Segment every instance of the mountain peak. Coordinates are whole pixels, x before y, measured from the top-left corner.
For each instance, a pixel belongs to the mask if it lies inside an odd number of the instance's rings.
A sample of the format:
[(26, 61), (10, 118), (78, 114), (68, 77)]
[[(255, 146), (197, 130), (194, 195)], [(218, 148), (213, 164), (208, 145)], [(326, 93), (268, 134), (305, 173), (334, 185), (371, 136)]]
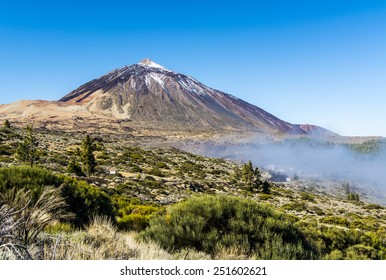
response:
[(148, 127), (167, 130), (184, 130), (196, 127), (200, 130), (210, 129), (214, 131), (249, 131), (272, 134), (290, 134), (324, 136), (330, 134), (321, 128), (310, 126), (293, 125), (278, 118), (258, 107), (230, 95), (211, 88), (188, 76), (173, 72), (147, 58), (136, 64), (117, 69), (99, 78), (92, 80), (58, 100), (69, 105), (83, 105), (86, 110), (96, 116), (110, 117), (120, 120), (129, 120), (139, 127), (144, 123)]
[(147, 67), (156, 68), (168, 71), (171, 71), (166, 68), (156, 63), (150, 59), (148, 58), (146, 58), (144, 59), (137, 64), (143, 66)]

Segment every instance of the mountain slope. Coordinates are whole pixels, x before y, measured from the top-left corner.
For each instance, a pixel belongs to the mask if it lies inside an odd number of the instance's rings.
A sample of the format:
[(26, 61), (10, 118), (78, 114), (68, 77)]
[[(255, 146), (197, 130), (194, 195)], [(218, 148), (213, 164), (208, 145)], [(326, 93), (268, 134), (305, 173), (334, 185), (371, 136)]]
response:
[(150, 125), (173, 126), (181, 129), (208, 128), (215, 130), (223, 129), (256, 131), (266, 133), (301, 134), (312, 134), (314, 130), (325, 130), (318, 127), (308, 125), (306, 129), (299, 125), (294, 125), (281, 120), (258, 107), (250, 104), (233, 96), (206, 86), (190, 76), (173, 72), (146, 58), (139, 63), (115, 70), (99, 78), (82, 85), (59, 100), (68, 104), (82, 104), (95, 114), (121, 119), (127, 119), (146, 122)]
[(194, 136), (201, 132), (208, 134), (226, 135), (235, 132), (237, 137), (245, 132), (249, 135), (309, 135), (319, 137), (333, 137), (335, 134), (323, 128), (311, 125), (296, 125), (288, 123), (257, 107), (231, 95), (211, 88), (189, 76), (174, 72), (146, 58), (140, 63), (118, 69), (82, 85), (56, 102), (39, 100), (29, 101), (21, 101), (10, 104), (0, 105), (0, 118), (6, 118), (20, 124), (32, 123), (36, 126), (68, 130), (107, 130), (115, 132), (135, 131), (139, 135), (148, 135), (169, 136), (172, 132), (183, 136), (189, 133)]

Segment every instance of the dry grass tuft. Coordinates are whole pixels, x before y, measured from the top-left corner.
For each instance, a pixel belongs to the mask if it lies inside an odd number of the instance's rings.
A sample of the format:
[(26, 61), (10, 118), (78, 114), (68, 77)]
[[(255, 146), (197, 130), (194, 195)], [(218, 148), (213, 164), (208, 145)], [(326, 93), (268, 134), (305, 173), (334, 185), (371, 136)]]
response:
[(248, 253), (244, 251), (241, 247), (234, 246), (230, 247), (219, 246), (216, 250), (214, 258), (218, 260), (246, 260), (251, 259), (251, 258)]
[(60, 194), (61, 190), (60, 188), (45, 187), (35, 201), (31, 192), (23, 189), (18, 190), (15, 188), (8, 190), (0, 194), (0, 258), (5, 259), (32, 259), (39, 258), (40, 251), (36, 251), (34, 255), (30, 251), (30, 246), (34, 246), (39, 236), (43, 231), (45, 227), (53, 221), (60, 218), (71, 218), (72, 216), (65, 211), (66, 204)]
[[(170, 259), (173, 257), (154, 243), (144, 243), (136, 241), (135, 237), (135, 233), (125, 233), (117, 232), (117, 228), (113, 224), (110, 219), (103, 217), (94, 217), (91, 223), (87, 226), (85, 231), (78, 231), (67, 233), (62, 233), (58, 235), (45, 235), (41, 237), (41, 242), (45, 250), (39, 249), (45, 252), (41, 259), (70, 260), (124, 260), (135, 259), (139, 260), (152, 259)], [(39, 244), (37, 244), (34, 250), (38, 250)]]

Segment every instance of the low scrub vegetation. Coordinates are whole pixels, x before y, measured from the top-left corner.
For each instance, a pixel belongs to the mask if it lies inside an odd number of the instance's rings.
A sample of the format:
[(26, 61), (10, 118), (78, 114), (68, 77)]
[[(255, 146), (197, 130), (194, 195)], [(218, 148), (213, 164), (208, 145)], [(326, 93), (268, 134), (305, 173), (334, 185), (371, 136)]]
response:
[[(24, 129), (17, 129), (12, 125), (0, 127), (0, 259), (352, 259), (386, 259), (386, 207), (369, 202), (359, 189), (346, 183), (336, 183), (336, 192), (328, 193), (326, 188), (318, 188), (318, 182), (308, 183), (299, 178), (292, 182), (273, 183), (278, 178), (253, 166), (251, 162), (239, 164), (222, 159), (211, 159), (172, 148), (164, 149), (139, 146), (136, 138), (121, 139), (110, 135), (101, 135), (90, 138), (88, 153), (81, 153), (86, 150), (84, 134), (58, 132), (45, 130), (33, 132), (34, 152), (21, 161), (21, 146), (31, 135)], [(368, 143), (359, 149), (373, 151), (373, 143)]]
[(165, 213), (159, 214), (150, 220), (150, 225), (141, 235), (144, 240), (154, 240), (169, 252), (184, 249), (193, 249), (207, 253), (214, 257), (222, 250), (230, 250), (236, 246), (238, 251), (249, 258), (260, 259), (312, 259), (317, 257), (318, 253), (306, 239), (300, 230), (293, 226), (291, 219), (285, 215), (277, 212), (267, 205), (261, 205), (249, 200), (239, 198), (223, 196), (203, 196), (190, 199), (184, 202), (178, 203), (167, 209)]
[(101, 190), (86, 183), (64, 175), (56, 174), (42, 168), (22, 166), (20, 167), (0, 168), (0, 189), (1, 193), (5, 193), (11, 189), (27, 191), (29, 192), (33, 201), (37, 201), (46, 187), (51, 186), (60, 190), (61, 196), (66, 203), (68, 212), (75, 214), (73, 222), (76, 226), (81, 226), (87, 223), (92, 216), (97, 215), (104, 215), (114, 218), (114, 210), (109, 196)]

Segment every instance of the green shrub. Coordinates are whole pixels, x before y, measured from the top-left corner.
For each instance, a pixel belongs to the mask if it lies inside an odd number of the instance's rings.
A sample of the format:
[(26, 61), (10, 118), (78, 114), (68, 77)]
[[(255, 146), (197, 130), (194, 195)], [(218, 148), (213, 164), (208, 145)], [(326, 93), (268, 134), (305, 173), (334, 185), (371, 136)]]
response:
[(136, 165), (132, 165), (131, 168), (131, 172), (136, 173), (142, 173), (143, 171), (141, 167), (140, 169), (140, 167)]
[(120, 211), (119, 216), (117, 219), (117, 224), (119, 229), (128, 230), (141, 231), (145, 229), (149, 224), (149, 220), (155, 213), (159, 211), (159, 207), (143, 205), (133, 205), (134, 209), (130, 212), (127, 212), (127, 208)]
[(359, 245), (355, 245), (348, 248), (346, 252), (346, 259), (355, 260), (367, 260), (376, 259), (377, 257), (377, 253), (375, 249), (371, 247), (362, 245), (363, 244), (357, 244)]
[(343, 253), (339, 250), (334, 250), (330, 253), (328, 254), (323, 258), (326, 260), (340, 260), (344, 259), (344, 257)]
[(272, 194), (260, 193), (259, 192), (259, 196), (258, 196), (260, 200), (270, 200), (268, 199), (272, 198)]
[(76, 174), (78, 176), (85, 176), (84, 172), (83, 172), (81, 167), (80, 164), (75, 161), (76, 160), (71, 160), (68, 165), (66, 171), (68, 173)]
[(114, 210), (110, 199), (105, 192), (82, 181), (63, 175), (57, 175), (47, 170), (35, 167), (20, 166), (20, 167), (0, 168), (0, 193), (13, 188), (30, 190), (33, 198), (36, 199), (41, 193), (45, 186), (52, 186), (57, 188), (62, 186), (62, 195), (68, 206), (68, 210), (76, 215), (74, 221), (75, 225), (82, 226), (87, 223), (92, 216), (97, 215), (102, 215), (114, 218)]
[(179, 170), (183, 172), (202, 172), (202, 171), (205, 167), (204, 165), (195, 163), (191, 161), (187, 160), (186, 161), (179, 165)]
[(322, 219), (321, 220), (322, 223), (331, 224), (333, 224), (348, 227), (350, 226), (350, 222), (346, 219), (341, 217), (331, 216), (329, 216)]
[(368, 204), (362, 207), (365, 209), (369, 209), (367, 210), (375, 209), (377, 210), (384, 209), (384, 207), (380, 205), (376, 204)]
[(158, 167), (154, 167), (156, 168), (153, 168), (147, 171), (148, 174), (160, 177), (165, 177), (165, 176)]
[(302, 229), (308, 240), (312, 240), (313, 244), (317, 244), (318, 249), (323, 259), (385, 259), (386, 257), (385, 253), (386, 243), (386, 228), (380, 227), (377, 231), (367, 232), (356, 229), (348, 229), (340, 226), (328, 225), (329, 226), (300, 221), (295, 224)]
[(110, 155), (105, 151), (103, 151), (98, 155), (97, 156), (98, 160), (108, 160), (110, 159)]
[(12, 128), (8, 128), (3, 126), (4, 127), (0, 127), (0, 139), (21, 139), (21, 135), (15, 132)]
[(67, 166), (68, 162), (68, 159), (63, 155), (59, 154), (55, 154), (55, 155), (49, 158), (50, 162), (58, 164), (62, 166)]
[(280, 207), (284, 210), (292, 210), (297, 212), (301, 212), (307, 210), (306, 204), (297, 202), (292, 202), (283, 205)]
[(14, 149), (11, 147), (7, 145), (0, 145), (0, 155), (6, 155), (8, 156), (13, 154), (14, 153)]
[(13, 159), (11, 157), (7, 156), (1, 156), (0, 154), (0, 164), (3, 163), (12, 163), (13, 161)]
[(379, 227), (379, 225), (376, 220), (369, 218), (357, 218), (350, 222), (350, 227), (355, 229), (355, 228), (367, 231), (376, 231)]
[(304, 237), (301, 231), (297, 229), (286, 215), (277, 212), (267, 205), (262, 205), (246, 199), (224, 196), (203, 196), (192, 198), (174, 205), (167, 209), (166, 213), (154, 216), (150, 221), (150, 226), (141, 234), (142, 238), (155, 240), (164, 248), (169, 251), (173, 251), (190, 248), (215, 256), (217, 250), (237, 246), (247, 255), (259, 259), (311, 259), (317, 256), (317, 252)]
[(146, 215), (138, 214), (133, 213), (135, 214), (123, 215), (122, 217), (118, 217), (117, 220), (117, 225), (119, 229), (128, 230), (140, 231), (144, 229), (148, 226), (149, 222), (150, 216)]
[(47, 226), (44, 231), (49, 234), (52, 234), (67, 233), (74, 231), (74, 227), (70, 223), (58, 222), (59, 223), (54, 223)]
[(300, 195), (300, 199), (303, 200), (313, 202), (315, 202), (315, 196), (309, 193), (303, 192), (301, 192)]
[(132, 162), (137, 163), (137, 164), (142, 163), (146, 161), (146, 156), (143, 155), (147, 152), (139, 147), (126, 147), (124, 152), (122, 155), (122, 159), (129, 160)]
[(93, 186), (89, 185), (85, 182), (81, 181), (65, 176), (59, 176), (63, 179), (64, 189), (63, 194), (69, 206), (71, 212), (76, 213), (75, 225), (82, 226), (88, 223), (92, 217), (98, 215), (105, 216), (109, 217), (114, 220), (115, 215), (113, 206), (109, 197), (105, 192)]
[(167, 164), (161, 161), (157, 161), (156, 163), (156, 167), (165, 169), (169, 169), (168, 168)]
[(116, 194), (112, 198), (117, 215), (117, 225), (119, 229), (126, 230), (131, 230), (140, 231), (144, 229), (148, 226), (150, 219), (154, 213), (158, 212), (161, 208), (157, 206), (151, 205), (145, 205), (145, 202), (141, 201), (141, 199), (133, 197), (129, 197)]
[(311, 208), (310, 206), (310, 210), (314, 212), (316, 215), (320, 216), (324, 216), (325, 214), (325, 212), (320, 208), (316, 206), (312, 206)]

